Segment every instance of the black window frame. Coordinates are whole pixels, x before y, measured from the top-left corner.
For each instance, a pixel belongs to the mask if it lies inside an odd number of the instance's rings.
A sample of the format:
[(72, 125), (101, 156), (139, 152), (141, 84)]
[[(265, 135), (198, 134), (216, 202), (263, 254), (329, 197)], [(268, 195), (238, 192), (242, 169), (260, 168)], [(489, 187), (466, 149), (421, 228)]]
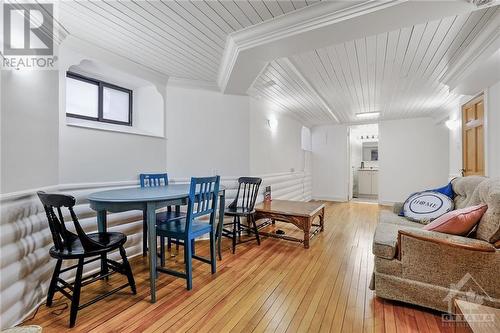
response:
[[(92, 117), (75, 114), (66, 112), (66, 116), (69, 117), (76, 118), (120, 125), (132, 126), (133, 104), (133, 91), (129, 89), (122, 87), (97, 79), (82, 75), (71, 71), (67, 71), (66, 77), (88, 83), (93, 84), (98, 86), (98, 117)], [(103, 113), (103, 93), (104, 87), (109, 88), (127, 93), (129, 96), (129, 121), (127, 122), (104, 118)]]

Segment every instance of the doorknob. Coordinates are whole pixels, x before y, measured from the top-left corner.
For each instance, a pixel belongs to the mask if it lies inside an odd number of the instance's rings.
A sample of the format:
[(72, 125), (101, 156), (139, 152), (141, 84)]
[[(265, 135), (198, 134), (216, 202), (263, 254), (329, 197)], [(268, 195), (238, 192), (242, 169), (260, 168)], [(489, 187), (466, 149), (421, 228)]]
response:
[(464, 177), (465, 175), (465, 173), (466, 169), (462, 169), (464, 168), (460, 169), (461, 176)]

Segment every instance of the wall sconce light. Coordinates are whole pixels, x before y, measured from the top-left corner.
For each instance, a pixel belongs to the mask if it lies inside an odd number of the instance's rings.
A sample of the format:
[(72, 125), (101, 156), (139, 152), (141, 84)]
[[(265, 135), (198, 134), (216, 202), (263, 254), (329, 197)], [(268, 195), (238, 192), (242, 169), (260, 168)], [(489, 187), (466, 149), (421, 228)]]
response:
[(269, 127), (273, 132), (277, 129), (278, 123), (277, 119), (273, 117), (267, 120), (267, 123)]

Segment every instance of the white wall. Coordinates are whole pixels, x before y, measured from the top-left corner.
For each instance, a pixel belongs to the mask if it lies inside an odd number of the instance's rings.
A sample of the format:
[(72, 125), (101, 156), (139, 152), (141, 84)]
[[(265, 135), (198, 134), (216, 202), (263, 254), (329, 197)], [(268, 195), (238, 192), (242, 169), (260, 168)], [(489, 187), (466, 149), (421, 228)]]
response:
[[(500, 86), (500, 81), (490, 87), (483, 89), (485, 96), (485, 110), (486, 126), (485, 131), (486, 175), (490, 177), (500, 177)], [(461, 106), (469, 101), (474, 96), (464, 96), (451, 112), (449, 119), (454, 120), (456, 125), (450, 132), (450, 149), (449, 153), (450, 159), (450, 177), (455, 177), (460, 175), (460, 169), (462, 169), (462, 139), (461, 116)]]
[(249, 131), (248, 120), (249, 110), (248, 97), (232, 95), (227, 95), (211, 90), (171, 86), (167, 87), (167, 143), (168, 157), (167, 170), (175, 177), (188, 177), (196, 175), (206, 175), (219, 174), (225, 176), (249, 175)]
[(430, 118), (417, 118), (411, 119), (385, 121), (379, 122), (379, 203), (391, 203), (405, 200), (413, 192), (441, 186), (447, 184), (449, 169), (449, 158), (448, 129), (443, 125), (436, 125), (434, 120)]
[[(164, 136), (165, 120), (165, 108), (163, 99), (165, 94), (166, 86), (158, 82), (162, 79), (144, 71), (132, 62), (121, 59), (114, 55), (102, 55), (99, 50), (91, 47), (77, 51), (72, 47), (65, 45), (60, 48), (59, 57), (59, 171), (59, 184), (111, 182), (137, 180), (138, 174), (142, 172), (166, 170), (167, 163), (166, 154), (167, 144)], [(100, 127), (102, 129), (74, 126), (73, 118), (67, 118), (65, 106), (66, 71), (70, 68), (105, 81), (126, 87), (134, 91), (133, 127), (97, 123), (83, 120), (93, 127)], [(121, 62), (122, 67), (116, 68), (112, 65)], [(117, 129), (124, 132), (112, 131), (108, 129)], [(157, 136), (150, 136), (153, 132)], [(128, 69), (131, 73), (124, 71)]]
[(167, 170), (166, 152), (166, 140), (163, 138), (143, 136), (134, 134), (106, 131), (62, 125), (60, 129), (60, 178), (59, 183), (63, 184), (104, 182), (136, 180), (140, 172), (159, 171)]
[(347, 134), (348, 128), (346, 125), (331, 125), (327, 126), (320, 126), (312, 128), (312, 160), (313, 192), (313, 198), (318, 199), (341, 201), (346, 201), (348, 194), (349, 161), (348, 158), (348, 138)]
[(500, 177), (500, 81), (499, 81), (487, 90), (487, 133), (487, 174), (491, 177)]
[[(379, 123), (379, 202), (386, 204), (404, 200), (410, 193), (421, 190), (444, 185), (447, 181), (449, 168), (448, 163), (449, 156), (447, 128), (443, 125), (436, 125), (432, 118), (416, 118), (412, 119), (384, 121)], [(312, 192), (313, 198), (340, 201), (347, 201), (349, 169), (347, 126), (343, 125), (316, 126), (312, 129), (313, 147), (313, 188)]]
[(58, 183), (58, 75), (57, 71), (18, 70), (7, 71), (1, 70), (1, 179), (0, 183), (1, 193), (7, 193), (35, 187), (41, 187)]
[[(298, 121), (276, 110), (275, 106), (264, 100), (260, 99), (250, 98), (249, 132), (250, 136), (250, 174), (264, 174), (280, 172), (309, 171), (309, 154), (302, 150), (301, 146), (302, 124)], [(269, 126), (267, 121), (272, 118), (277, 119), (277, 127), (273, 131)]]
[[(449, 129), (449, 179), (461, 176), (462, 162), (462, 144), (461, 139), (462, 135), (461, 112), (460, 101), (454, 108), (450, 114), (449, 119), (453, 121), (452, 125), (453, 127)], [(463, 103), (467, 102), (463, 99)]]
[(133, 103), (135, 112), (133, 114), (133, 126), (139, 129), (140, 131), (154, 135), (164, 137), (165, 135), (165, 103), (162, 95), (159, 93), (154, 85), (148, 85), (142, 86), (133, 89)]

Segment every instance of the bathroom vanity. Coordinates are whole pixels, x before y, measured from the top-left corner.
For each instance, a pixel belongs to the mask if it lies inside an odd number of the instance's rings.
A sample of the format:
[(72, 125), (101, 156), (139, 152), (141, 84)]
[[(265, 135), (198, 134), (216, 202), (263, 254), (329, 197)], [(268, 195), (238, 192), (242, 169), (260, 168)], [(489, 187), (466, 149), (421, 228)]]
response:
[(358, 194), (361, 196), (378, 196), (378, 169), (367, 168), (361, 169), (361, 167), (358, 171)]

